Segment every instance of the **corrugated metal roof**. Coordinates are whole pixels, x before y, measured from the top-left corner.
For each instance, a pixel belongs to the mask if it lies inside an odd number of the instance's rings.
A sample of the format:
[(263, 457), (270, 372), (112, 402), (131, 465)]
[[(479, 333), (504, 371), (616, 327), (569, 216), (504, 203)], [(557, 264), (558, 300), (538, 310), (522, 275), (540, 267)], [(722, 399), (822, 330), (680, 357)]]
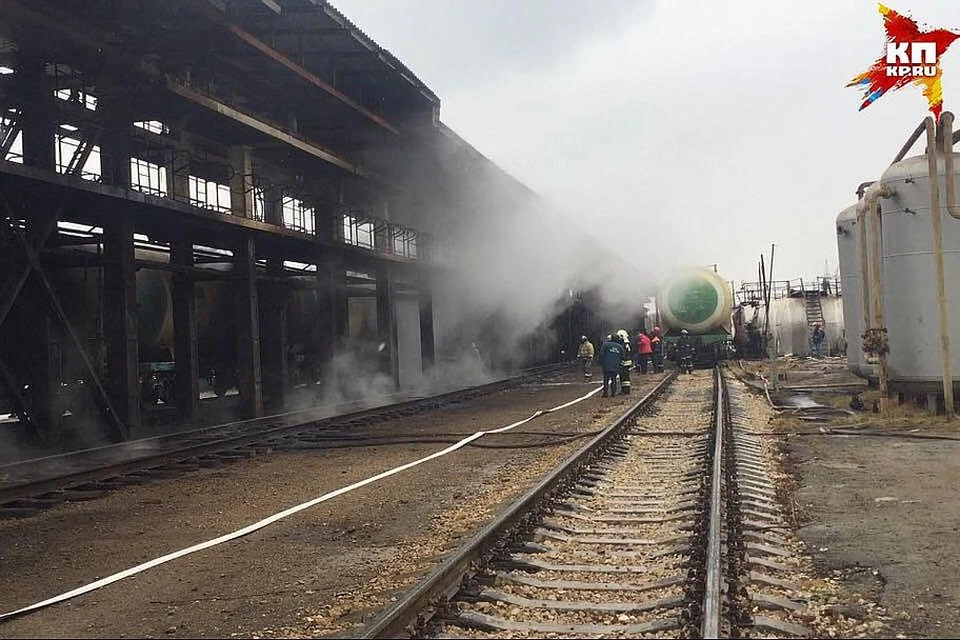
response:
[(325, 12), (328, 17), (349, 31), (356, 40), (378, 56), (383, 63), (395, 71), (408, 82), (415, 87), (427, 98), (439, 106), (440, 100), (438, 96), (405, 65), (395, 56), (377, 43), (351, 21), (342, 13), (326, 0), (307, 0), (312, 4)]
[(488, 165), (500, 173), (528, 195), (533, 196), (537, 196), (536, 192), (511, 174), (498, 165), (473, 146), (443, 122), (439, 122), (437, 128), (440, 134), (452, 140), (454, 144), (462, 148), (477, 159)]

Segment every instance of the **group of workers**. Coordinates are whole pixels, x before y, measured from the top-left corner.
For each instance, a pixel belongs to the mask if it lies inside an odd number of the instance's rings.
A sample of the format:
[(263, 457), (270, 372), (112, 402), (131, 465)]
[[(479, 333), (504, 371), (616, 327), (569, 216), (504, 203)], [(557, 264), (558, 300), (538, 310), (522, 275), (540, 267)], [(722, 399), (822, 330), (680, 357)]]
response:
[[(612, 334), (607, 335), (596, 356), (603, 370), (604, 380), (603, 397), (618, 395), (618, 386), (620, 395), (630, 394), (631, 389), (630, 373), (632, 368), (638, 373), (646, 374), (651, 367), (654, 373), (663, 373), (663, 341), (660, 327), (655, 327), (650, 334), (643, 330), (639, 331), (631, 338), (627, 331), (622, 329)], [(587, 336), (581, 336), (578, 357), (582, 364), (585, 382), (591, 382), (595, 350)]]

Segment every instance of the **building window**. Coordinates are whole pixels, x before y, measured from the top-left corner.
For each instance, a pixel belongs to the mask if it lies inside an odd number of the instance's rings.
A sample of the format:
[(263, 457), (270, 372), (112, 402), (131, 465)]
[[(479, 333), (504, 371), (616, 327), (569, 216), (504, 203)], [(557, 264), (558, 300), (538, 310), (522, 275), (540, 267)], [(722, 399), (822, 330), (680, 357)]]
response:
[(391, 231), (393, 236), (393, 252), (397, 255), (413, 259), (418, 257), (417, 250), (417, 235), (415, 230), (400, 227), (393, 227)]
[(199, 207), (223, 213), (231, 213), (231, 195), (229, 186), (221, 184), (192, 175), (188, 177), (190, 203)]
[[(62, 124), (56, 137), (55, 158), (57, 172), (62, 174), (67, 172), (81, 144), (80, 140), (72, 136), (76, 135), (78, 128), (68, 124)], [(94, 144), (84, 164), (76, 174), (85, 180), (100, 181), (102, 174), (100, 148)]]
[(305, 205), (302, 201), (292, 197), (284, 196), (281, 202), (284, 226), (288, 228), (310, 234), (315, 234), (315, 228), (314, 209)]
[(154, 120), (148, 121), (137, 121), (132, 124), (136, 127), (155, 134), (161, 135), (170, 133), (169, 129), (163, 122)]
[(345, 243), (364, 248), (374, 249), (374, 226), (372, 222), (368, 221), (363, 221), (360, 217), (349, 214), (343, 215), (343, 239)]
[(168, 196), (167, 186), (166, 171), (162, 166), (136, 158), (131, 158), (131, 178), (130, 187), (136, 190), (158, 196)]
[(77, 104), (91, 111), (96, 111), (98, 102), (96, 97), (86, 92), (76, 89), (60, 89), (53, 92), (58, 99)]
[(253, 219), (261, 222), (265, 221), (265, 211), (266, 207), (265, 200), (265, 191), (263, 187), (254, 187), (253, 192)]
[(15, 137), (4, 159), (16, 163), (23, 164), (23, 137), (17, 121), (20, 116), (19, 112), (16, 108), (8, 109), (8, 115), (5, 117), (0, 117), (0, 141), (4, 140), (13, 133), (12, 127), (16, 128)]

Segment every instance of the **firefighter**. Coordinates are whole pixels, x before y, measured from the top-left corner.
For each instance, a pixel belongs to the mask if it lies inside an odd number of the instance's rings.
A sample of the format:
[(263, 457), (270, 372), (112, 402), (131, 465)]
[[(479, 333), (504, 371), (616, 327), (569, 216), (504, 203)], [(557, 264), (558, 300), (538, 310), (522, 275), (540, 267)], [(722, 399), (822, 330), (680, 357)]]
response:
[(604, 378), (603, 397), (614, 396), (616, 392), (617, 375), (620, 369), (620, 366), (625, 356), (625, 351), (623, 347), (612, 335), (608, 335), (606, 340), (602, 345), (598, 355), (598, 359), (603, 370)]
[(693, 344), (688, 332), (686, 329), (682, 329), (680, 338), (677, 343), (677, 352), (678, 364), (681, 372), (693, 373)]
[(584, 334), (580, 339), (580, 345), (578, 351), (578, 358), (581, 362), (584, 376), (584, 380), (587, 384), (592, 381), (592, 369), (595, 352), (593, 344), (589, 340)]
[(642, 331), (637, 334), (637, 344), (638, 344), (636, 356), (637, 360), (637, 366), (640, 373), (645, 374), (648, 372), (648, 365), (651, 359), (653, 352), (653, 348), (651, 339), (646, 332)]
[(631, 390), (630, 371), (633, 365), (633, 354), (631, 349), (629, 335), (625, 330), (621, 329), (617, 333), (616, 337), (624, 349), (624, 356), (621, 362), (619, 373), (620, 377), (621, 395), (629, 395)]

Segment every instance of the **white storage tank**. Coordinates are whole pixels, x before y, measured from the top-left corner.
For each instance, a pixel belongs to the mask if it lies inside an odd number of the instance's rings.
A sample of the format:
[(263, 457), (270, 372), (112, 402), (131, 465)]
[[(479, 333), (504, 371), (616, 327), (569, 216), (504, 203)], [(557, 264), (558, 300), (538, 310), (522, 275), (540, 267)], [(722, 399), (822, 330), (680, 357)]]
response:
[(823, 319), (823, 327), (826, 334), (826, 339), (824, 345), (824, 351), (826, 355), (841, 353), (846, 349), (850, 341), (849, 337), (845, 330), (845, 319), (843, 303), (843, 296), (829, 295), (821, 297), (821, 303)]
[[(785, 297), (771, 300), (770, 305), (770, 326), (776, 342), (778, 355), (791, 355), (799, 357), (811, 356), (810, 331), (807, 319), (805, 302), (802, 297)], [(824, 354), (828, 355), (842, 350), (844, 339), (844, 312), (842, 299), (834, 295), (828, 295), (820, 298), (826, 342), (824, 344)]]
[(878, 373), (876, 364), (868, 363), (862, 349), (863, 319), (863, 288), (861, 278), (860, 235), (861, 229), (857, 219), (857, 204), (844, 209), (838, 216), (836, 223), (839, 263), (842, 292), (842, 315), (849, 369), (854, 373), (865, 378), (878, 378)]
[[(942, 365), (935, 265), (934, 261), (928, 161), (927, 156), (915, 156), (896, 163), (884, 172), (880, 183), (895, 189), (895, 196), (881, 200), (882, 280), (884, 323), (888, 331), (889, 349), (887, 360), (891, 388), (899, 391), (936, 392), (942, 388)], [(960, 274), (960, 220), (953, 219), (946, 211), (944, 164), (940, 157), (940, 198), (943, 235), (942, 241), (951, 352), (950, 357), (955, 379), (960, 370), (960, 302), (957, 278)], [(953, 153), (955, 172), (951, 179), (956, 180), (960, 169), (960, 154)]]

